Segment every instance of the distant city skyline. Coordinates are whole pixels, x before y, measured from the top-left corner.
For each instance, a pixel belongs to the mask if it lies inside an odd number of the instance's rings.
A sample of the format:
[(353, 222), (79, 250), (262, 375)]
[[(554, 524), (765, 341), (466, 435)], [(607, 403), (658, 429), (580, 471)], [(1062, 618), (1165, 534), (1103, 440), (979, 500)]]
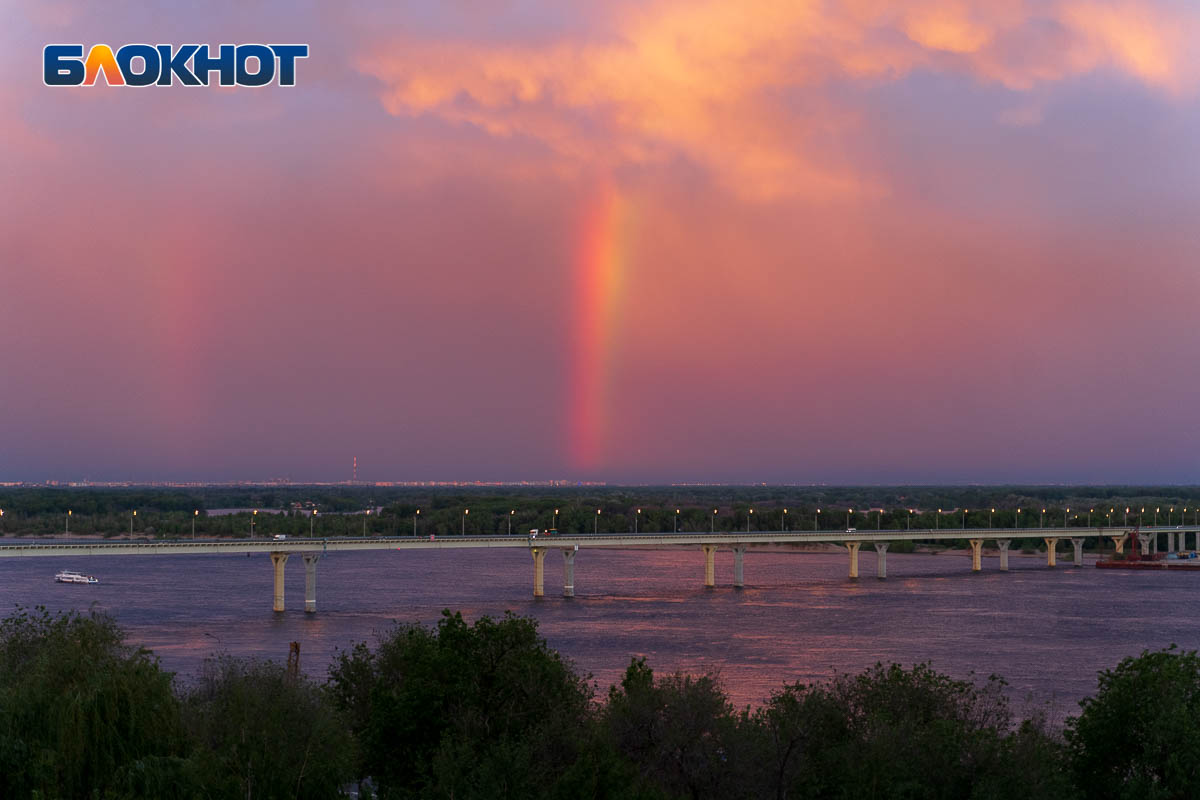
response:
[[(290, 3), (212, 4), (148, 16), (139, 5), (13, 1), (0, 40), (0, 480), (346, 480), (356, 455), (361, 480), (516, 480), (554, 476), (616, 484), (718, 483), (841, 484), (1188, 484), (1200, 482), (1200, 369), (1200, 236), (1200, 5), (1163, 0), (1136, 2), (681, 3), (669, 0), (562, 3), (299, 6)], [(44, 87), (39, 57), (48, 42), (307, 42), (294, 87)]]

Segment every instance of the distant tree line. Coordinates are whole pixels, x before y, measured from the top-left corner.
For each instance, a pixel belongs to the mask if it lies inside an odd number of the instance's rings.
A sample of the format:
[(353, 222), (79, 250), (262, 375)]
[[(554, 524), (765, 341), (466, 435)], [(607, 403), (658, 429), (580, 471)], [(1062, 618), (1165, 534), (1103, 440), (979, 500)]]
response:
[(620, 683), (599, 698), (586, 677), (546, 644), (532, 620), (509, 615), (470, 623), (447, 611), (435, 628), (400, 624), (372, 645), (362, 643), (340, 654), (321, 683), (275, 663), (213, 657), (192, 684), (177, 683), (148, 651), (126, 645), (116, 624), (105, 616), (18, 610), (0, 621), (0, 796), (16, 798), (333, 798), (356, 790), (362, 798), (639, 798), (645, 800), (753, 798), (876, 798), (1030, 800), (1193, 798), (1200, 796), (1200, 657), (1171, 648), (1127, 659), (1100, 675), (1098, 690), (1058, 732), (1039, 715), (1019, 720), (1012, 712), (998, 677), (980, 684), (950, 678), (926, 666), (881, 665), (822, 683), (784, 685), (757, 708), (734, 708), (713, 675), (658, 675), (641, 659), (632, 661)]
[[(631, 487), (563, 489), (519, 488), (508, 490), (419, 489), (395, 487), (214, 487), (187, 491), (142, 489), (22, 488), (0, 490), (0, 531), (7, 535), (40, 536), (64, 533), (174, 537), (201, 536), (241, 537), (283, 534), (291, 536), (430, 535), (504, 535), (554, 527), (564, 533), (744, 531), (914, 529), (1073, 527), (1080, 528), (1141, 523), (1162, 525), (1200, 522), (1200, 489), (1173, 487), (936, 487), (920, 488), (854, 487), (834, 488), (758, 487)], [(244, 509), (236, 514), (209, 515), (209, 509)]]

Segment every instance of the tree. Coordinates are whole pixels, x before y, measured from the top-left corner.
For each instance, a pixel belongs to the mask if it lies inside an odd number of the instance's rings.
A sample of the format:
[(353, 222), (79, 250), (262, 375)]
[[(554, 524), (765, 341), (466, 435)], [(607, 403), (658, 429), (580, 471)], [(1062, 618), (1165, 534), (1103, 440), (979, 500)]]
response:
[(499, 621), (484, 616), (470, 626), (461, 615), (446, 611), (434, 630), (418, 625), (399, 625), (372, 650), (363, 644), (340, 654), (330, 673), (330, 684), (340, 707), (346, 711), (363, 750), (359, 773), (377, 781), (381, 797), (453, 796), (457, 798), (550, 797), (578, 759), (592, 699), (586, 681), (538, 635), (535, 621), (508, 614)]
[(341, 796), (341, 789), (353, 776), (353, 745), (348, 728), (325, 690), (302, 677), (291, 679), (284, 667), (274, 662), (245, 661), (223, 656), (207, 661), (197, 684), (184, 698), (183, 719), (193, 747), (192, 761), (203, 783), (206, 796), (257, 798), (327, 798)]
[(1147, 800), (1200, 797), (1200, 659), (1195, 651), (1180, 651), (1172, 647), (1123, 659), (1115, 669), (1100, 672), (1097, 696), (1081, 701), (1081, 715), (1068, 721), (1067, 736), (1077, 781), (1087, 798), (1124, 798)]
[(20, 609), (0, 621), (0, 797), (155, 796), (156, 776), (180, 771), (184, 744), (177, 703), (172, 691), (172, 678), (147, 650), (126, 646), (114, 621), (105, 615), (69, 613), (50, 615), (43, 607), (31, 611)]

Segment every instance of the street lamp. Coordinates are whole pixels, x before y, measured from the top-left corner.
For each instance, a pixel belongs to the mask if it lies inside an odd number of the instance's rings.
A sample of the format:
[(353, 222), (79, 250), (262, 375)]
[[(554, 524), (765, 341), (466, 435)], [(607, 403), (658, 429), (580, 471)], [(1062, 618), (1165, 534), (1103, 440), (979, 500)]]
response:
[(993, 519), (995, 511), (994, 507), (990, 509), (989, 516), (989, 529), (993, 528)]
[(371, 510), (367, 509), (363, 517), (363, 537), (366, 538), (367, 536), (367, 523)]
[(965, 525), (966, 517), (969, 509), (964, 508), (962, 515), (962, 529), (965, 530)]
[(882, 508), (877, 509), (877, 531), (881, 530), (881, 520)]
[(935, 517), (935, 528), (940, 530), (940, 517), (942, 514), (942, 509), (938, 507), (937, 511), (937, 515)]
[(250, 538), (253, 539), (254, 537), (254, 531), (255, 519), (259, 510), (254, 509), (251, 517), (250, 524)]
[(1112, 528), (1111, 519), (1113, 510), (1110, 507), (1110, 511), (1106, 515), (1106, 527)]
[(851, 507), (847, 512), (846, 521), (846, 525), (847, 531), (851, 527), (850, 523), (851, 515), (853, 514), (853, 510)]
[(1022, 510), (1019, 506), (1016, 511), (1016, 515), (1014, 521), (1014, 528), (1019, 528), (1019, 517)]
[(1064, 528), (1069, 527), (1069, 523), (1068, 519), (1070, 512), (1070, 507), (1066, 507), (1066, 512), (1064, 516)]
[[(419, 518), (420, 512), (421, 514), (419, 507), (415, 512), (413, 516), (413, 536), (416, 537), (417, 535), (417, 523)], [(311, 529), (310, 531), (310, 537), (311, 535)]]
[(131, 515), (130, 534), (131, 539), (133, 535), (134, 523), (134, 519), (136, 518), (137, 512), (136, 510), (133, 510)]
[(1087, 527), (1091, 528), (1092, 519), (1092, 515), (1094, 511), (1094, 508), (1089, 508), (1088, 516), (1088, 520)]
[(72, 510), (69, 509), (66, 516), (65, 520), (65, 534), (69, 534), (69, 524), (70, 518), (72, 514)]
[(678, 507), (675, 512), (675, 516), (673, 520), (673, 532), (677, 534), (678, 528), (678, 522), (680, 511)]
[(1159, 507), (1156, 507), (1154, 513), (1154, 527), (1158, 527), (1158, 519)]
[(465, 525), (466, 519), (469, 513), (469, 509), (464, 509), (462, 518), (461, 535), (465, 536)]
[(557, 531), (557, 517), (559, 514), (559, 509), (555, 507), (554, 512), (553, 521), (553, 525), (552, 529)]
[(819, 521), (821, 512), (822, 513), (820, 508), (817, 508), (814, 518), (814, 531), (817, 531), (819, 527)]
[(1046, 509), (1044, 507), (1041, 509), (1039, 527), (1044, 529), (1044, 517)]
[(0, 532), (2, 532), (2, 521), (4, 513), (4, 509), (0, 509)]
[(781, 521), (781, 527), (783, 532), (787, 532), (787, 519), (788, 509), (784, 508), (782, 512)]
[(715, 520), (718, 513), (718, 509), (714, 508), (713, 511), (713, 515), (710, 521), (710, 532), (715, 533)]
[(747, 525), (747, 532), (750, 533), (751, 522), (752, 516), (754, 512), (752, 508), (748, 510)]
[(638, 508), (635, 515), (634, 522), (634, 532), (636, 536), (638, 529), (638, 522), (643, 509)]
[(907, 529), (911, 531), (912, 516), (915, 510), (910, 508), (908, 510), (907, 525)]
[(1174, 508), (1170, 506), (1169, 510), (1169, 514), (1168, 525), (1169, 526), (1172, 524), (1173, 520), (1173, 512)]
[[(313, 531), (313, 526), (315, 518), (318, 512), (316, 508), (311, 510), (310, 521), (310, 538), (312, 538), (314, 534)], [(415, 529), (415, 521), (414, 523), (414, 531)]]
[(510, 511), (510, 515), (508, 519), (508, 534), (511, 535), (511, 526), (513, 517), (515, 514), (515, 509)]
[(195, 531), (195, 527), (196, 519), (198, 516), (198, 509), (194, 511), (192, 522), (192, 539), (195, 540), (196, 536)]
[(1127, 527), (1128, 521), (1129, 507), (1125, 507), (1123, 525)]
[(601, 510), (597, 508), (596, 513), (596, 517), (594, 521), (594, 534), (598, 533), (598, 523), (599, 515), (601, 514)]

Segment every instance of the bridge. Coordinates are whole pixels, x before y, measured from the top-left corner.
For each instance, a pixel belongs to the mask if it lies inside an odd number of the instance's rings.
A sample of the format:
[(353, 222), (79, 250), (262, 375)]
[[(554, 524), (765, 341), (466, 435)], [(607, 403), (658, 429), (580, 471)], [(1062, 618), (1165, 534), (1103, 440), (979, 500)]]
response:
[[(563, 596), (574, 597), (574, 562), (579, 549), (700, 548), (704, 557), (704, 586), (715, 587), (715, 554), (720, 550), (731, 551), (734, 559), (734, 588), (744, 587), (743, 557), (748, 548), (792, 544), (827, 543), (845, 546), (849, 558), (848, 578), (859, 578), (859, 549), (869, 543), (876, 551), (876, 577), (887, 578), (886, 555), (891, 542), (915, 540), (927, 541), (968, 540), (970, 547), (972, 572), (982, 571), (982, 549), (985, 541), (994, 540), (999, 551), (1000, 571), (1007, 571), (1009, 548), (1014, 540), (1042, 540), (1046, 546), (1047, 567), (1056, 567), (1058, 542), (1069, 539), (1073, 547), (1073, 565), (1083, 565), (1082, 547), (1086, 537), (1112, 538), (1116, 553), (1121, 553), (1133, 527), (1068, 528), (987, 528), (815, 531), (601, 534), (576, 534), (530, 537), (524, 535), (484, 536), (254, 539), (237, 540), (108, 541), (95, 543), (64, 543), (42, 542), (0, 545), (0, 558), (71, 556), (131, 556), (263, 553), (270, 555), (274, 574), (273, 611), (284, 612), (284, 569), (290, 555), (300, 554), (305, 567), (305, 612), (316, 612), (316, 567), (323, 554), (340, 551), (505, 548), (528, 549), (533, 559), (533, 596), (544, 597), (544, 560), (549, 551), (560, 550), (564, 563)], [(1186, 534), (1194, 534), (1195, 549), (1200, 550), (1200, 525), (1139, 528), (1139, 537), (1143, 555), (1157, 549), (1160, 535), (1167, 534), (1167, 552), (1185, 549)]]

